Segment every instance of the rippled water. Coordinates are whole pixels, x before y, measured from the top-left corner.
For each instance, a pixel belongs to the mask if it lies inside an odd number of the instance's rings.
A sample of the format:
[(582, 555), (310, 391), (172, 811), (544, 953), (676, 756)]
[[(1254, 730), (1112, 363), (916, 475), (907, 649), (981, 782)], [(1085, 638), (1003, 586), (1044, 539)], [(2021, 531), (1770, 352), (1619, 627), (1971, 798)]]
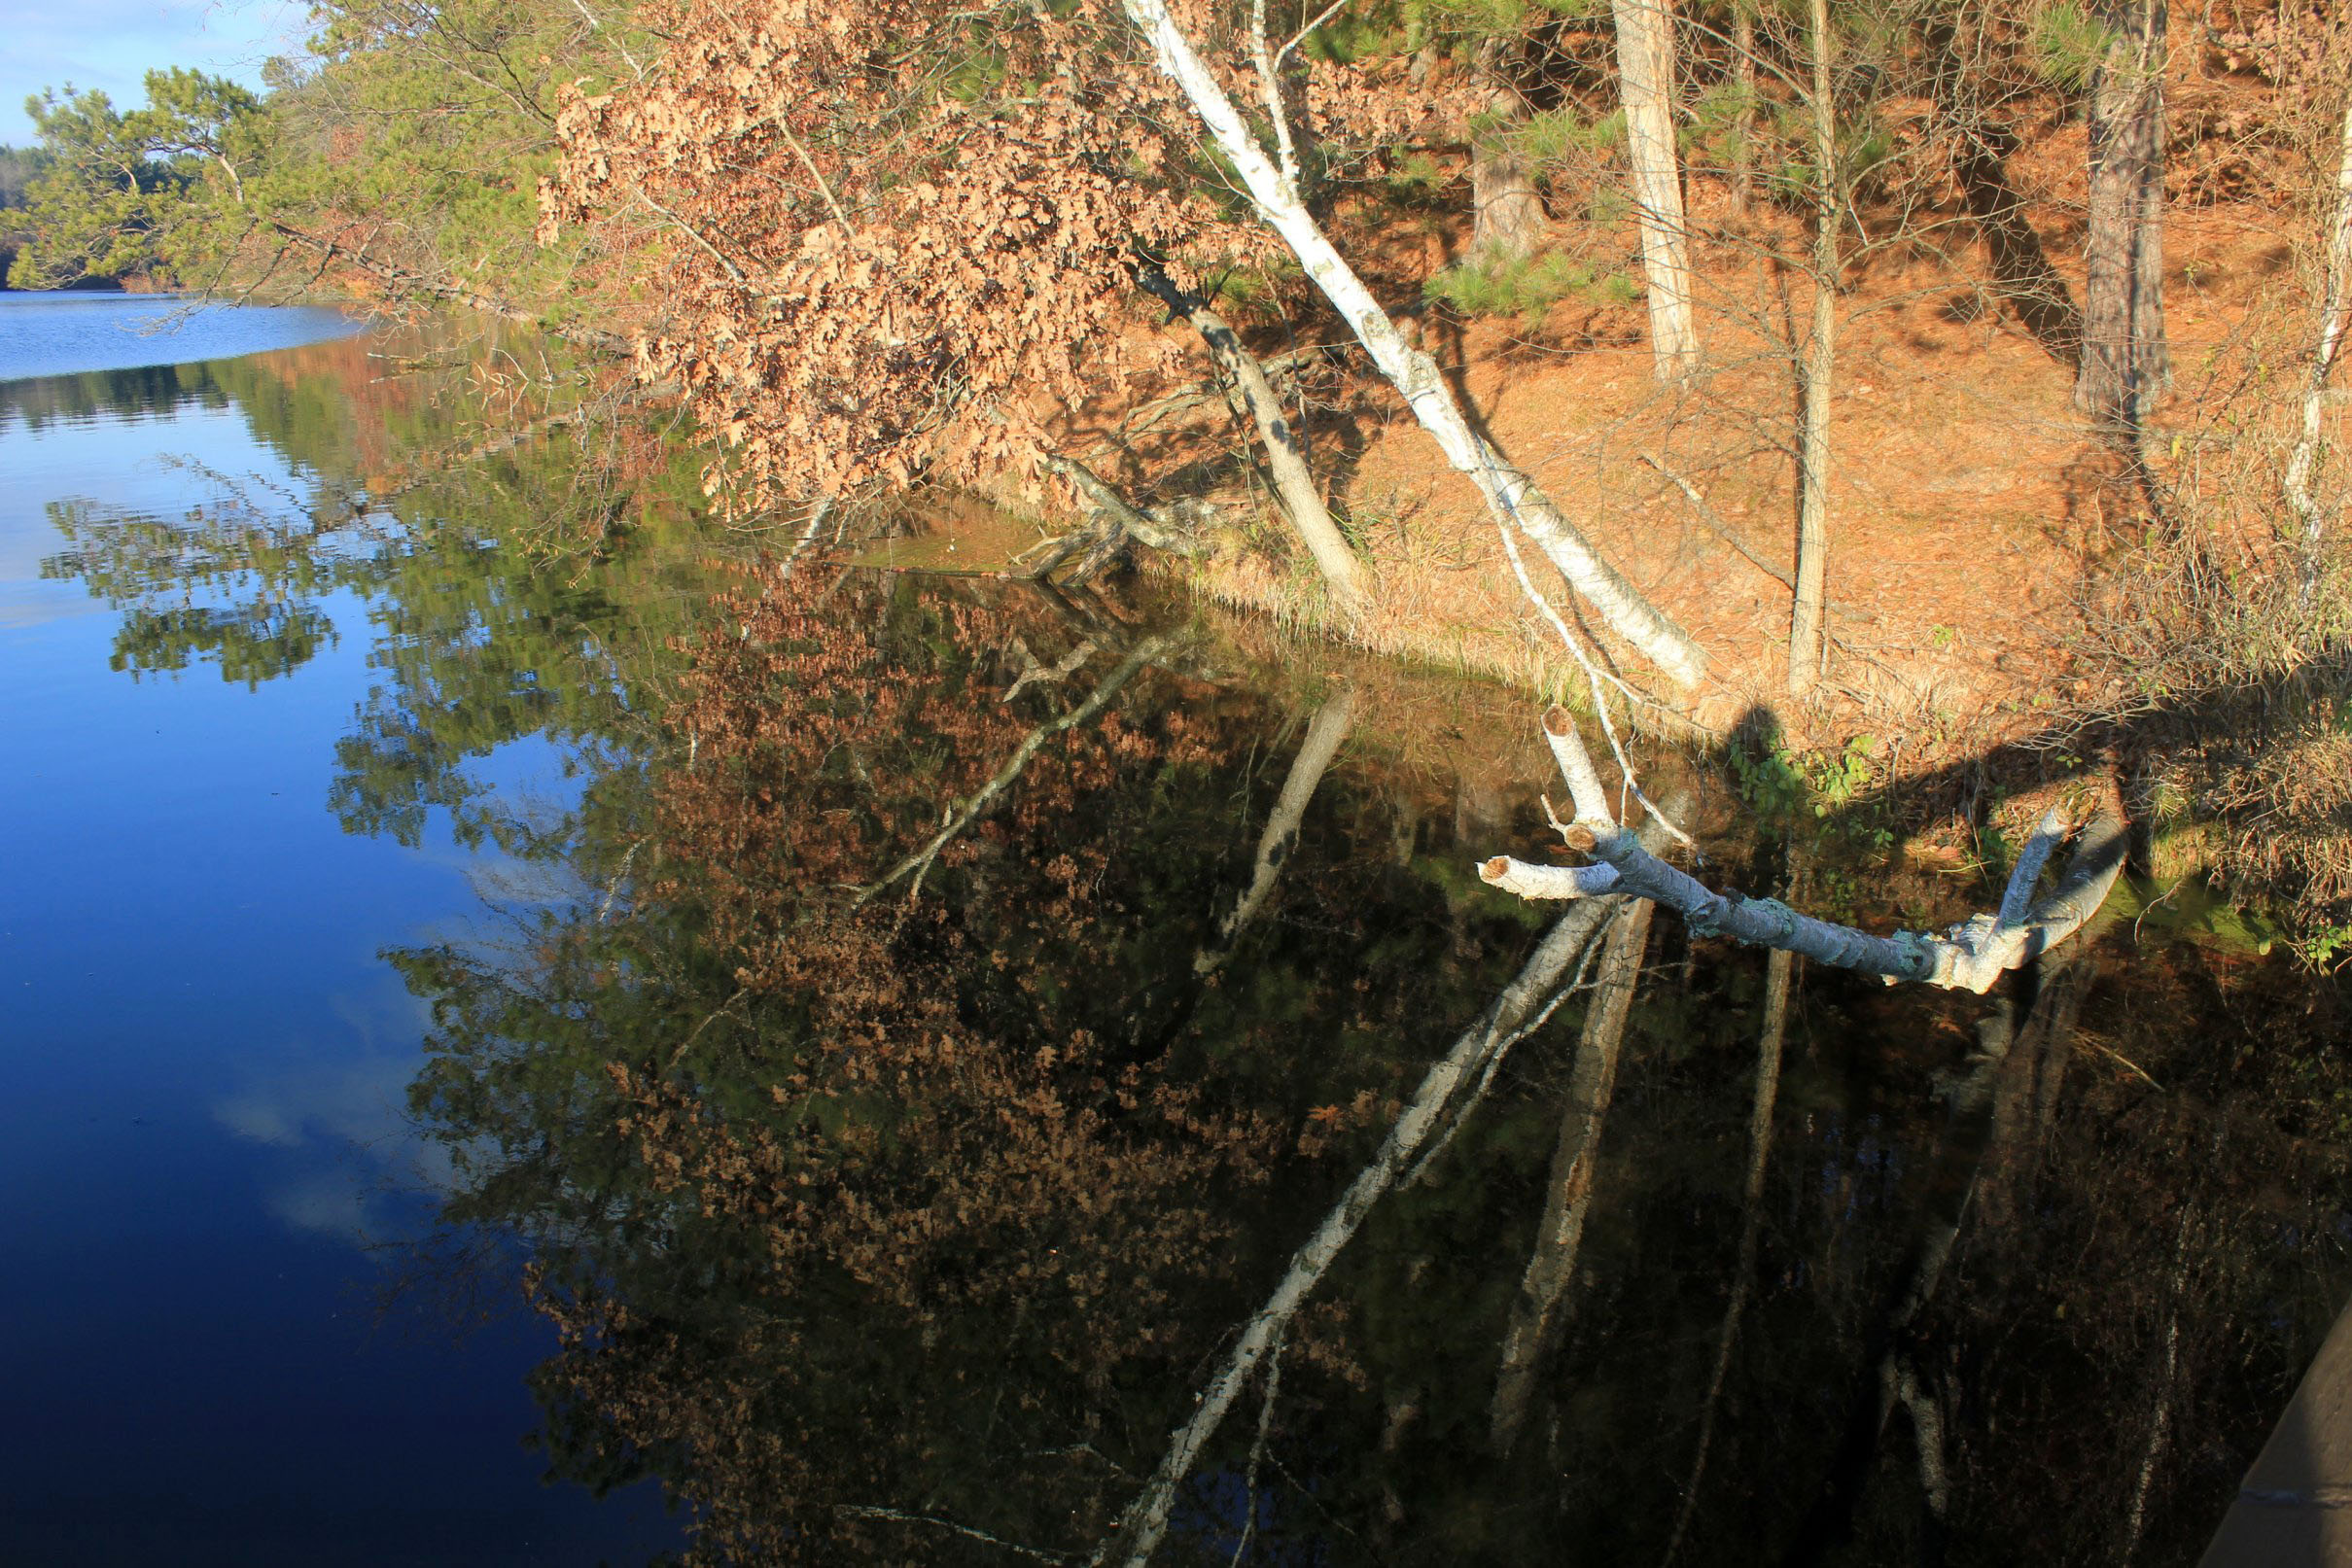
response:
[(360, 330), (357, 321), (339, 311), (319, 307), (228, 307), (168, 296), (69, 290), (61, 293), (0, 292), (0, 381), (211, 360), (277, 349), (302, 342), (348, 335)]
[[(845, 568), (848, 540), (749, 576), (712, 562), (751, 552), (698, 519), (691, 456), (632, 426), (513, 441), (531, 407), (485, 355), (441, 378), (385, 373), (414, 348), (350, 337), (226, 361), (0, 382), (0, 983), (13, 1093), (0, 1101), (1, 1538), (28, 1562), (643, 1562), (689, 1538), (720, 1561), (1072, 1561), (1152, 1514), (1163, 1562), (2194, 1562), (2352, 1277), (2352, 1098), (2342, 992), (2300, 973), (2194, 889), (2131, 885), (2092, 934), (1989, 999), (1928, 993), (1785, 966), (1630, 912), (1579, 927), (1481, 886), (1476, 858), (1542, 853), (1547, 761), (1525, 702), (1288, 642), (1139, 588), (1106, 598)], [(1898, 798), (1806, 799), (1792, 776), (1662, 754), (1651, 765), (1731, 881), (1863, 923), (1945, 922), (1986, 899), (1984, 869), (1900, 856)], [(1173, 1430), (1212, 1406), (1226, 1411), (1148, 1508)], [(1268, 1352), (1217, 1391), (1238, 1343)]]

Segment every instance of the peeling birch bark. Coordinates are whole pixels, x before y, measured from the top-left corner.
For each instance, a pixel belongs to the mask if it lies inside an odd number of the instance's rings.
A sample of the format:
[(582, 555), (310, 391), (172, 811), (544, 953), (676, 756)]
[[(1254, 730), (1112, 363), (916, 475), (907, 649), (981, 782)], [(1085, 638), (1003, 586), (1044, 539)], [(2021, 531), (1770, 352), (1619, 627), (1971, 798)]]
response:
[(1284, 181), (1162, 0), (1120, 0), (1127, 17), (1149, 43), (1159, 68), (1189, 99), (1216, 150), (1232, 163), (1263, 220), (1282, 238), (1454, 467), (1477, 484), (1490, 508), (1505, 526), (1516, 526), (1536, 543), (1602, 621), (1684, 688), (1696, 685), (1704, 674), (1704, 655), (1696, 643), (1604, 560), (1551, 501), (1474, 429), (1429, 356), (1407, 343), (1395, 324), (1313, 218), (1295, 186)]
[(1211, 974), (1228, 960), (1239, 936), (1260, 913), (1296, 846), (1298, 834), (1308, 804), (1353, 724), (1359, 697), (1353, 687), (1342, 687), (1316, 711), (1260, 837), (1251, 882), (1217, 924), (1212, 940), (1195, 956), (1195, 974)]
[(2323, 512), (2311, 491), (2311, 477), (2320, 452), (2322, 416), (2327, 387), (2342, 346), (2352, 276), (2352, 93), (2348, 91), (2339, 135), (2339, 154), (2334, 203), (2328, 226), (2318, 322), (2300, 409), (2299, 429), (2283, 479), (2284, 499), (2301, 530), (2305, 553), (2304, 581), (2306, 592), (2316, 584), (2324, 521)]
[[(1382, 1197), (1420, 1167), (1427, 1145), (1452, 1135), (1507, 1050), (1549, 1016), (1560, 983), (1619, 904), (1615, 898), (1601, 897), (1581, 903), (1557, 922), (1516, 977), (1444, 1057), (1431, 1066), (1368, 1163), (1295, 1254), (1270, 1298), (1242, 1328), (1234, 1347), (1198, 1397), (1193, 1414), (1174, 1434), (1150, 1481), (1088, 1558), (1090, 1565), (1116, 1561), (1137, 1568), (1148, 1560), (1165, 1535), (1178, 1489), (1246, 1383)], [(1663, 840), (1647, 823), (1643, 832)]]
[[(1681, 915), (1697, 936), (1723, 935), (1747, 944), (1790, 951), (1814, 961), (1907, 982), (1983, 993), (2001, 976), (2067, 940), (2100, 909), (2121, 872), (2126, 846), (2124, 823), (2102, 811), (2083, 829), (2069, 863), (2052, 891), (2037, 901), (2031, 898), (2041, 868), (2069, 832), (2056, 808), (2047, 814), (2022, 851), (1997, 913), (1981, 914), (1940, 935), (1905, 930), (1881, 937), (1806, 916), (1775, 899), (1748, 899), (1736, 891), (1717, 893), (1651, 853), (1616, 822), (1589, 753), (1565, 711), (1555, 707), (1544, 716), (1543, 728), (1575, 802), (1576, 819), (1565, 834), (1571, 848), (1595, 854), (1617, 878), (1601, 884), (1609, 892), (1650, 898)], [(1479, 866), (1483, 881), (1513, 890), (1535, 882), (1564, 888), (1558, 869), (1495, 855)], [(1553, 891), (1549, 897), (1576, 896), (1572, 891)]]
[(1688, 239), (1673, 120), (1674, 59), (1671, 0), (1613, 0), (1621, 102), (1626, 114), (1630, 174), (1639, 223), (1655, 372), (1660, 380), (1677, 380), (1698, 366), (1700, 349), (1692, 312)]
[(1622, 1043), (1646, 949), (1653, 905), (1636, 898), (1612, 923), (1574, 1060), (1569, 1092), (1553, 1159), (1545, 1207), (1524, 1275), (1509, 1314), (1490, 1413), (1492, 1445), (1498, 1455), (1511, 1452), (1531, 1403), (1537, 1376), (1559, 1342), (1591, 1201), (1597, 1149), (1611, 1103)]

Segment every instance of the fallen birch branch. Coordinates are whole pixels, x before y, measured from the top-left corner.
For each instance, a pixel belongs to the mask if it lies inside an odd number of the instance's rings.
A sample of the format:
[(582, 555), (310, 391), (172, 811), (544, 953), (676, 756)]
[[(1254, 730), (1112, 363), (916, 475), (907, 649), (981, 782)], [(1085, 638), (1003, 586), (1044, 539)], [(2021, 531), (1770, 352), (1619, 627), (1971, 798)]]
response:
[(2073, 854), (2054, 890), (2037, 901), (2031, 897), (2043, 866), (2069, 831), (2056, 807), (2045, 816), (2021, 853), (1997, 913), (1978, 915), (1939, 935), (1906, 930), (1882, 937), (1807, 916), (1775, 899), (1747, 899), (1736, 891), (1716, 892), (1650, 853), (1616, 821), (1592, 760), (1565, 711), (1555, 707), (1543, 718), (1544, 731), (1570, 790), (1577, 819), (1562, 828), (1568, 847), (1597, 856), (1597, 863), (1569, 867), (1540, 865), (1497, 855), (1479, 865), (1483, 881), (1528, 899), (1570, 899), (1619, 893), (1649, 898), (1680, 914), (1696, 935), (1724, 935), (1746, 944), (1789, 951), (1824, 964), (1882, 975), (1890, 983), (1913, 982), (1983, 993), (2003, 972), (2020, 966), (2073, 935), (2103, 904), (2122, 869), (2126, 840), (2121, 819), (2104, 810), (2081, 830)]

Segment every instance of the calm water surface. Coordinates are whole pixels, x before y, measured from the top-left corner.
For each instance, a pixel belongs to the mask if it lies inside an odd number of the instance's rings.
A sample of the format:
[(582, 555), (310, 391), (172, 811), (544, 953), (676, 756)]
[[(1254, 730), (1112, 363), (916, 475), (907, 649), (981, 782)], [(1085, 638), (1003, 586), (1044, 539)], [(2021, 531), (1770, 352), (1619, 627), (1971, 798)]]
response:
[[(1474, 859), (1541, 851), (1545, 758), (1525, 704), (1291, 644), (1157, 601), (840, 570), (822, 541), (789, 573), (721, 571), (744, 539), (698, 521), (669, 436), (622, 424), (516, 444), (497, 355), (443, 350), (448, 375), (387, 373), (417, 346), (324, 339), (298, 314), (209, 325), (298, 345), (226, 361), (0, 381), (0, 889), (9, 1097), (2, 1101), (0, 1538), (25, 1562), (642, 1563), (692, 1537), (719, 1561), (1080, 1561), (1136, 1499), (1235, 1339), (1300, 1257), (1320, 1273), (1163, 1507), (1165, 1562), (2191, 1563), (2352, 1281), (2352, 1094), (2342, 993), (2299, 973), (2208, 898), (2133, 884), (2091, 938), (1990, 999), (1892, 991), (1622, 919), (1570, 946), (1556, 918), (1484, 889)], [(1656, 759), (1727, 877), (1856, 921), (1948, 922), (1987, 896), (1978, 873), (1896, 856), (1884, 802), (1796, 800), (1786, 776)], [(1301, 1251), (1444, 1060), (1469, 1064), (1345, 1248)], [(1540, 1018), (1505, 1054), (1460, 1053), (1520, 992)]]
[[(151, 299), (0, 296), (0, 377), (328, 339), (314, 347), (226, 362), (0, 381), (0, 816), (8, 847), (0, 858), (0, 1049), (17, 1089), (0, 1107), (0, 1380), (10, 1417), (0, 1438), (0, 1556), (27, 1563), (577, 1562), (643, 1559), (670, 1535), (655, 1499), (544, 1486), (525, 1375), (549, 1340), (506, 1295), (486, 1322), (463, 1329), (442, 1304), (379, 1307), (405, 1264), (386, 1248), (425, 1233), (448, 1160), (417, 1135), (404, 1112), (424, 1012), (377, 954), (459, 925), (498, 854), (454, 843), (445, 819), (410, 836), (350, 831), (328, 807), (343, 782), (338, 750), (387, 685), (383, 648), (402, 638), (384, 583), (408, 552), (389, 531), (335, 527), (369, 417), (345, 396), (367, 373), (350, 323), (325, 310), (209, 311), (170, 337), (125, 331), (163, 308)], [(523, 734), (479, 759), (496, 787), (564, 797), (563, 748)]]

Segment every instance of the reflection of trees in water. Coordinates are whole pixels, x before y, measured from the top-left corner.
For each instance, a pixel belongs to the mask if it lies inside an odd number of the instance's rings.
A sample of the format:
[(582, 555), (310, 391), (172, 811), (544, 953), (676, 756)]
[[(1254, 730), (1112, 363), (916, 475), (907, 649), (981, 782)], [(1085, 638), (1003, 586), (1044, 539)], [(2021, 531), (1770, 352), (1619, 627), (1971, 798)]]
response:
[[(580, 892), (501, 955), (441, 950), (403, 960), (439, 1020), (415, 1104), (465, 1165), (450, 1218), (530, 1237), (536, 1292), (567, 1339), (539, 1376), (558, 1473), (605, 1483), (650, 1472), (698, 1512), (706, 1551), (751, 1559), (981, 1560), (1012, 1550), (1084, 1555), (1135, 1497), (1205, 1379), (1441, 1041), (1480, 1012), (1528, 945), (1516, 912), (1465, 898), (1443, 811), (1363, 754), (1331, 764), (1289, 828), (1264, 911), (1220, 946), (1215, 923), (1251, 899), (1275, 798), (1315, 725), (1264, 744), (1265, 706), (1159, 661), (1092, 724), (1044, 745), (1001, 803), (950, 841), (916, 894), (854, 895), (939, 826), (1036, 727), (1080, 702), (1120, 657), (1116, 632), (978, 596), (762, 581), (722, 609), (677, 712), (684, 736), (572, 844)], [(1566, 1540), (1597, 1560), (1660, 1560), (1688, 1511), (1675, 1561), (2106, 1560), (2136, 1526), (2142, 1562), (2192, 1557), (2334, 1301), (2342, 1190), (2329, 1017), (2286, 1018), (2261, 979), (2186, 949), (2136, 960), (2111, 941), (1977, 1024), (1983, 1003), (1807, 975), (1789, 999), (1785, 1047), (1764, 1024), (1763, 955), (1652, 953), (1621, 1027), (1613, 1091), (1562, 1167), (1562, 1099), (1594, 1098), (1573, 1046), (1582, 998), (1514, 1056), (1441, 1160), (1384, 1199), (1281, 1342), (1281, 1378), (1246, 1385), (1176, 1499), (1166, 1557), (1231, 1556), (1247, 1518), (1256, 1560), (1550, 1560)], [(1524, 1276), (1561, 1329), (1521, 1335), (1516, 1446), (1494, 1454), (1496, 1385)], [(1583, 1205), (1573, 1266), (1535, 1244), (1547, 1206)], [(2283, 1068), (2250, 1079), (2229, 1057), (2257, 1028)], [(1760, 1033), (1786, 1063), (1771, 1094), (1756, 1079)]]
[[(683, 716), (694, 757), (664, 780), (660, 820), (625, 922), (574, 921), (549, 953), (649, 939), (658, 952), (606, 964), (607, 988), (700, 975), (702, 991), (635, 1040), (582, 1037), (590, 1020), (648, 1017), (643, 996), (614, 1006), (607, 991), (517, 1016), (559, 971), (470, 969), (463, 1011), (448, 1008), (421, 1102), (463, 1147), (484, 1148), (478, 1093), (513, 1063), (624, 1117), (635, 1157), (601, 1172), (640, 1222), (548, 1247), (541, 1295), (572, 1338), (548, 1384), (568, 1473), (610, 1476), (635, 1455), (704, 1511), (712, 1543), (739, 1552), (963, 1555), (973, 1539), (901, 1514), (1061, 1549), (1084, 1545), (1124, 1502), (1121, 1476), (1179, 1410), (1188, 1376), (1284, 1240), (1249, 1216), (1295, 1207), (1269, 1189), (1301, 1131), (1340, 1139), (1386, 1076), (1377, 1047), (1436, 991), (1479, 982), (1478, 966), (1445, 962), (1452, 932), (1421, 914), (1390, 934), (1392, 954), (1358, 964), (1395, 867), (1322, 872), (1283, 905), (1291, 922), (1259, 922), (1212, 987), (1193, 971), (1201, 942), (1235, 891), (1213, 853), (1236, 840), (1230, 782), (1250, 728), (1216, 716), (1232, 700), (1158, 665), (1108, 714), (1041, 748), (1001, 804), (942, 850), (920, 892), (855, 901), (873, 870), (923, 840), (1040, 724), (1077, 702), (1121, 657), (1117, 647), (1006, 701), (1015, 641), (1048, 666), (1082, 634), (1023, 610), (876, 585), (773, 586), (727, 608)], [(527, 1110), (501, 1124), (511, 1158), (496, 1180), (545, 1199), (565, 1181), (515, 1178), (571, 1134), (539, 1132)], [(537, 1234), (575, 1237), (578, 1207), (511, 1214)], [(1523, 928), (1503, 910), (1489, 937)]]
[[(193, 397), (232, 405), (289, 466), (281, 477), (216, 471), (194, 457), (174, 459), (197, 504), (170, 518), (66, 499), (49, 507), (65, 547), (42, 563), (44, 576), (77, 581), (121, 613), (114, 667), (134, 674), (178, 674), (205, 664), (249, 686), (294, 673), (340, 638), (327, 602), (346, 592), (365, 605), (374, 680), (338, 753), (331, 805), (348, 828), (417, 843), (433, 811), (447, 812), (461, 841), (527, 852), (538, 827), (504, 806), (473, 770), (500, 747), (535, 735), (558, 744), (580, 774), (602, 775), (650, 735), (645, 704), (658, 705), (673, 644), (698, 613), (711, 577), (685, 521), (692, 475), (661, 455), (655, 434), (627, 426), (590, 440), (504, 439), (470, 463), (450, 456), (482, 452), (479, 403), (444, 402), (460, 370), (390, 377), (363, 338), (204, 366), (16, 384), (53, 402), (127, 414), (166, 411)], [(528, 432), (542, 423), (527, 401), (509, 411)]]
[[(127, 611), (124, 663), (271, 679), (310, 655), (330, 593), (365, 599), (375, 680), (339, 753), (333, 807), (349, 828), (417, 840), (435, 815), (546, 870), (490, 944), (397, 956), (437, 1023), (413, 1103), (458, 1166), (449, 1224), (527, 1239), (539, 1298), (568, 1338), (539, 1376), (556, 1469), (589, 1481), (654, 1473), (701, 1513), (712, 1551), (897, 1560), (999, 1555), (975, 1535), (1083, 1553), (1136, 1496), (1205, 1378), (1435, 1056), (1519, 968), (1533, 917), (1477, 889), (1448, 825), (1535, 816), (1473, 766), (1447, 801), (1379, 760), (1391, 717), (1375, 698), (1281, 720), (1263, 700), (1209, 678), (1224, 653), (1157, 649), (1097, 720), (1047, 736), (1002, 796), (949, 838), (927, 870), (858, 907), (855, 891), (938, 831), (1027, 741), (1101, 688), (1142, 641), (1116, 620), (861, 578), (753, 583), (715, 612), (640, 450), (525, 441), (421, 483), (297, 375), (243, 389), (307, 489), (230, 494), (182, 521), (68, 511), (59, 568)], [(1604, 1120), (1575, 1117), (1581, 996), (1515, 1053), (1439, 1161), (1379, 1201), (1282, 1341), (1279, 1399), (1248, 1382), (1175, 1501), (1168, 1556), (1252, 1554), (1384, 1560), (1662, 1558), (1687, 1511), (1677, 1561), (2106, 1560), (2136, 1531), (2142, 1562), (2192, 1556), (2335, 1302), (2350, 1084), (2331, 1049), (2341, 1015), (2221, 956), (2105, 947), (2020, 998), (2006, 1050), (1978, 1049), (1976, 1002), (1801, 977), (1775, 1095), (1757, 1084), (1765, 958), (1655, 942), (1624, 1021)], [(526, 819), (476, 778), (480, 758), (535, 733), (559, 743), (584, 787), (552, 820)], [(1527, 1279), (1558, 1329), (1519, 1336), (1511, 1453), (1491, 1441), (1514, 1305)], [(1537, 1246), (1549, 1203), (1580, 1216), (1574, 1250)], [(390, 507), (350, 505), (377, 463), (400, 476)], [(689, 677), (674, 641), (706, 624)]]

